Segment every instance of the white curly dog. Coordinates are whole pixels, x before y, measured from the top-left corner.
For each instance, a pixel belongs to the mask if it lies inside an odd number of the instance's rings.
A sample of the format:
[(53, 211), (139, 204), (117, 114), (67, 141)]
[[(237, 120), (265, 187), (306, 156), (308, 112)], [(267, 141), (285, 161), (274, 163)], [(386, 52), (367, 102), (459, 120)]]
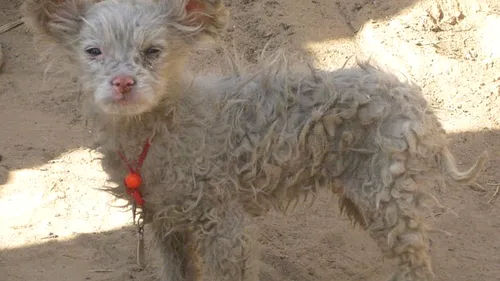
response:
[(85, 115), (94, 125), (104, 157), (103, 165), (112, 180), (120, 185), (109, 191), (142, 208), (144, 222), (150, 224), (154, 234), (155, 245), (162, 257), (160, 277), (163, 281), (202, 280), (252, 281), (258, 279), (257, 248), (249, 227), (253, 216), (262, 215), (271, 209), (286, 211), (289, 205), (321, 189), (330, 189), (339, 195), (341, 209), (367, 230), (388, 256), (399, 259), (391, 281), (421, 281), (433, 279), (429, 250), (428, 230), (424, 218), (435, 201), (430, 193), (437, 183), (447, 178), (460, 182), (473, 181), (487, 159), (485, 154), (466, 172), (458, 172), (443, 129), (422, 95), (420, 88), (366, 63), (359, 63), (356, 67), (330, 72), (311, 70), (307, 74), (290, 70), (282, 56), (277, 55), (263, 61), (257, 71), (247, 74), (238, 72), (226, 77), (194, 77), (185, 70), (185, 62), (191, 50), (204, 38), (215, 38), (225, 26), (227, 13), (220, 0), (109, 0), (101, 1), (79, 0), (26, 0), (22, 10), (40, 44), (44, 43), (52, 59), (70, 58), (72, 68), (78, 69), (85, 99)]

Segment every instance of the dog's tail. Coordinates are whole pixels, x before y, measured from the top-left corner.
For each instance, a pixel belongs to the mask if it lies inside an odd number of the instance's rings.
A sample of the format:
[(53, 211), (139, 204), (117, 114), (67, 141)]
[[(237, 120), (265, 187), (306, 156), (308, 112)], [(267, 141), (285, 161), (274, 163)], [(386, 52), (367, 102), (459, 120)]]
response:
[(466, 171), (460, 171), (457, 167), (457, 163), (454, 156), (446, 146), (441, 153), (442, 161), (442, 165), (448, 176), (453, 180), (460, 183), (468, 183), (472, 182), (476, 178), (483, 168), (485, 164), (488, 159), (488, 153), (485, 151), (481, 153), (475, 164), (470, 168)]

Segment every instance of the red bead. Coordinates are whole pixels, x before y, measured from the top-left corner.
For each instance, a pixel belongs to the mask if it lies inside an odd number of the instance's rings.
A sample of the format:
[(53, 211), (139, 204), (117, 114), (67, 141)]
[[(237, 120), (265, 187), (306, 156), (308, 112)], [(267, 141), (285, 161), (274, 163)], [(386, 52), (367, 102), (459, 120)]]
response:
[(142, 183), (142, 177), (137, 173), (129, 173), (125, 178), (125, 186), (131, 189), (136, 189), (140, 187)]

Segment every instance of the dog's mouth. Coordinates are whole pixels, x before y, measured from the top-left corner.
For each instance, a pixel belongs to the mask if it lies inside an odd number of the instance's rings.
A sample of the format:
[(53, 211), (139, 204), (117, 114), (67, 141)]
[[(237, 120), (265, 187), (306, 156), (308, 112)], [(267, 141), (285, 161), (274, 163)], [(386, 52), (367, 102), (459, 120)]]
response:
[(100, 104), (102, 109), (106, 114), (115, 115), (136, 115), (148, 110), (151, 105), (151, 101), (146, 98), (145, 96), (138, 92), (133, 92), (124, 94), (120, 93), (112, 93), (107, 99), (101, 100)]
[(129, 94), (121, 95), (123, 94), (116, 94), (114, 93), (110, 102), (120, 106), (125, 106), (140, 102), (140, 100), (133, 96)]
[(143, 84), (128, 88), (124, 87), (110, 87), (109, 83), (104, 83), (94, 91), (93, 95), (94, 99), (94, 104), (99, 108), (101, 112), (107, 115), (126, 116), (132, 116), (140, 114), (150, 110), (154, 106), (157, 101), (153, 89), (148, 86)]

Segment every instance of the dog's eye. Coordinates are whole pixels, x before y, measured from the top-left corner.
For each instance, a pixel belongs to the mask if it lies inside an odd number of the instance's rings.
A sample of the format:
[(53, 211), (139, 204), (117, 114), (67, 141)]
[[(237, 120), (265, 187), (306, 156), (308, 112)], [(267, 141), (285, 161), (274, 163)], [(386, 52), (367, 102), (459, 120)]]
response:
[(85, 50), (88, 54), (94, 57), (98, 56), (102, 54), (101, 50), (99, 48), (91, 47), (93, 48), (89, 48)]
[(151, 48), (146, 49), (144, 53), (146, 56), (150, 57), (154, 57), (158, 56), (161, 52), (162, 51), (158, 48), (154, 47), (149, 47)]

